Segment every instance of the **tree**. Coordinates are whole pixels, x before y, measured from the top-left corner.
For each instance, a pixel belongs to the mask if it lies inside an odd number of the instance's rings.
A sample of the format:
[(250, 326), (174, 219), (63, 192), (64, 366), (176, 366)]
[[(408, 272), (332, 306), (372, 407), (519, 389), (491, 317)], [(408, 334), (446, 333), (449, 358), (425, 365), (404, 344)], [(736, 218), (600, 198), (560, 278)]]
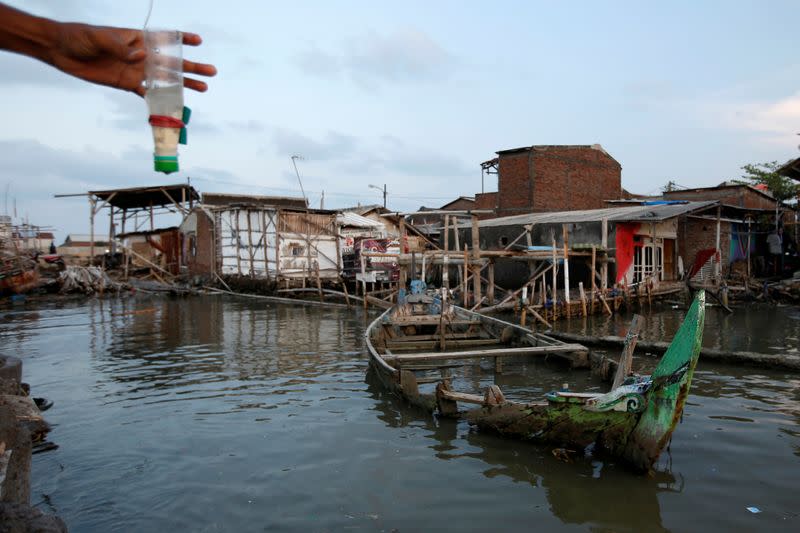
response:
[(741, 167), (744, 172), (741, 182), (753, 185), (761, 184), (766, 185), (771, 194), (780, 202), (797, 198), (800, 188), (794, 180), (776, 173), (781, 165), (776, 161), (753, 164), (747, 164)]

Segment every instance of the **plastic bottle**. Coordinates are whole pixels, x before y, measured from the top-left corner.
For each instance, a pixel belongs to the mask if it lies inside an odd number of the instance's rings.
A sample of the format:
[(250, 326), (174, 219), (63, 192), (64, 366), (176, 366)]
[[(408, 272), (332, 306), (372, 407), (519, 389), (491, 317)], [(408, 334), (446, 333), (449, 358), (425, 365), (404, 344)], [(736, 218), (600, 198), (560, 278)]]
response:
[(182, 33), (175, 31), (145, 30), (144, 35), (146, 48), (148, 52), (145, 64), (145, 98), (148, 108), (154, 143), (154, 170), (168, 174), (179, 170), (177, 149), (180, 142), (185, 144), (185, 124), (188, 120), (188, 111), (184, 113), (183, 95), (182, 48)]

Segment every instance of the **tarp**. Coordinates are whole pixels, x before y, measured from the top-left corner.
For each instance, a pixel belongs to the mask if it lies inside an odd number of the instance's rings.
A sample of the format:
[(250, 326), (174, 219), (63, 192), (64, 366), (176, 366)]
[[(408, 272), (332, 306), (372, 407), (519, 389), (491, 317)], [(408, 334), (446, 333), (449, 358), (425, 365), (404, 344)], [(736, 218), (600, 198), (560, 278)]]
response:
[(710, 259), (715, 256), (717, 261), (721, 260), (720, 259), (717, 253), (716, 249), (705, 249), (697, 252), (694, 261), (691, 266), (688, 272), (687, 277), (690, 279), (695, 276), (708, 261)]
[(635, 249), (634, 235), (639, 229), (642, 224), (636, 223), (616, 223), (616, 263), (617, 267), (616, 280), (617, 283), (623, 279), (633, 263), (634, 259)]
[(747, 226), (744, 224), (733, 223), (732, 225), (730, 245), (729, 262), (732, 263), (742, 260), (746, 260), (755, 250), (755, 239), (751, 239), (749, 252), (748, 254), (747, 245), (748, 237)]

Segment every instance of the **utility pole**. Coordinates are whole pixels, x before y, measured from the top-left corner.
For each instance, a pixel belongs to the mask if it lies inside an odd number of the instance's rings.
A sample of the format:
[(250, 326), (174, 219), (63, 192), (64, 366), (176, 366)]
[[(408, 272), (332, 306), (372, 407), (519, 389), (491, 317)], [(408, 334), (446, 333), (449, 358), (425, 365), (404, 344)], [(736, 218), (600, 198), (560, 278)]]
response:
[(301, 190), (302, 195), (308, 206), (308, 200), (305, 194), (303, 187), (297, 167), (296, 162), (297, 159), (303, 159), (302, 156), (296, 155), (292, 155), (291, 158)]

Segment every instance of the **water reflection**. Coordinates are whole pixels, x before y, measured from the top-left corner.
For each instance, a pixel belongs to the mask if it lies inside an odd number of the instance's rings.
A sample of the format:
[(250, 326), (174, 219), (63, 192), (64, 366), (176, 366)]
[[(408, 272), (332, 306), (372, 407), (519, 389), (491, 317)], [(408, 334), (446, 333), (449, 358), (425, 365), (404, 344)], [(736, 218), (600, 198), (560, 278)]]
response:
[[(718, 307), (708, 307), (706, 313), (703, 346), (728, 351), (750, 351), (762, 353), (800, 353), (800, 308), (793, 306), (779, 306), (756, 303), (736, 306), (731, 314)], [(644, 315), (645, 320), (641, 333), (641, 340), (666, 342), (670, 340), (683, 320), (686, 310), (682, 305), (656, 304), (652, 306), (645, 306), (636, 312)], [(624, 336), (632, 317), (632, 313), (619, 313), (611, 316), (601, 315), (557, 321), (554, 326), (557, 330), (589, 335), (609, 335)]]
[(375, 403), (373, 408), (377, 417), (391, 427), (421, 426), (427, 431), (425, 436), (432, 441), (428, 446), (438, 459), (457, 462), (464, 459), (476, 459), (484, 465), (483, 474), (488, 479), (503, 476), (516, 482), (545, 490), (552, 513), (566, 524), (585, 524), (617, 531), (668, 531), (662, 524), (658, 495), (665, 492), (681, 493), (684, 480), (675, 478), (668, 469), (657, 472), (651, 477), (635, 476), (623, 466), (595, 458), (578, 458), (572, 463), (559, 462), (549, 452), (549, 448), (519, 441), (503, 439), (467, 428), (465, 423), (446, 419), (439, 419), (408, 405), (385, 389), (371, 368), (366, 379), (369, 391)]

